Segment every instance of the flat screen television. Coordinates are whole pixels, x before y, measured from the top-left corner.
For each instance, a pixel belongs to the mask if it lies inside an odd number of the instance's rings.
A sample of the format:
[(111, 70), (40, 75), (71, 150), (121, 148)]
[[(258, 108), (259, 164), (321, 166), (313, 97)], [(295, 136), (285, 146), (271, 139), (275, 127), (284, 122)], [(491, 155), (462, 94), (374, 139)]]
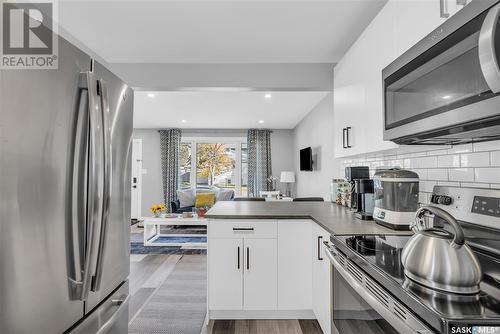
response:
[(311, 146), (306, 148), (300, 150), (300, 170), (303, 171), (312, 171), (313, 169), (312, 150)]

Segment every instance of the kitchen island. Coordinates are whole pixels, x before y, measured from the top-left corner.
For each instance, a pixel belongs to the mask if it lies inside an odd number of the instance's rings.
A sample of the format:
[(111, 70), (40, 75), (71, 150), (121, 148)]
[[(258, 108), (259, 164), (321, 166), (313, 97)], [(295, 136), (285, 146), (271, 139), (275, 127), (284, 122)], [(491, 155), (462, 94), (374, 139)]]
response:
[(327, 202), (240, 202), (230, 201), (217, 203), (206, 215), (208, 219), (208, 319), (317, 319), (324, 333), (332, 333), (331, 303), (333, 296), (331, 263), (325, 255), (325, 251), (332, 235), (375, 235), (379, 234), (408, 235), (412, 231), (395, 231), (379, 225), (372, 221), (358, 220), (350, 209)]
[(302, 219), (310, 219), (330, 233), (337, 235), (351, 235), (355, 234), (372, 235), (380, 234), (407, 235), (412, 234), (412, 231), (398, 230), (393, 230), (377, 224), (373, 221), (365, 221), (357, 219), (354, 212), (348, 208), (343, 207), (331, 202), (246, 202), (222, 201), (217, 203), (214, 207), (207, 212), (206, 217), (214, 220), (225, 219), (283, 219), (287, 220)]

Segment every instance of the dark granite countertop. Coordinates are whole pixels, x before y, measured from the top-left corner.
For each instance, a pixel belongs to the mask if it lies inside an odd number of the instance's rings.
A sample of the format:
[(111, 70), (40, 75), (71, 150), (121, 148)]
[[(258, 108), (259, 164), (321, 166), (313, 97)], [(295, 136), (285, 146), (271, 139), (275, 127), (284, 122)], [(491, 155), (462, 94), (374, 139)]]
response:
[(349, 209), (330, 202), (251, 202), (219, 201), (207, 212), (206, 217), (212, 219), (311, 219), (331, 233), (337, 235), (368, 234), (366, 235), (383, 234), (406, 235), (414, 234), (410, 231), (399, 231), (390, 229), (377, 224), (373, 221), (363, 221), (356, 218), (354, 213)]

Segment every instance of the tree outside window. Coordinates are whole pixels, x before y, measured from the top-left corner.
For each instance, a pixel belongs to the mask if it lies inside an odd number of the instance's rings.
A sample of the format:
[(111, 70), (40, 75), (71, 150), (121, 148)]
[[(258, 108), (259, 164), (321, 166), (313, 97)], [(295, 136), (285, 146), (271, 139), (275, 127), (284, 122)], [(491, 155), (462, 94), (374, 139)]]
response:
[(198, 143), (196, 153), (197, 185), (201, 185), (216, 186), (222, 188), (234, 188), (235, 186), (234, 173), (236, 161), (235, 160), (236, 149), (234, 145), (219, 143)]

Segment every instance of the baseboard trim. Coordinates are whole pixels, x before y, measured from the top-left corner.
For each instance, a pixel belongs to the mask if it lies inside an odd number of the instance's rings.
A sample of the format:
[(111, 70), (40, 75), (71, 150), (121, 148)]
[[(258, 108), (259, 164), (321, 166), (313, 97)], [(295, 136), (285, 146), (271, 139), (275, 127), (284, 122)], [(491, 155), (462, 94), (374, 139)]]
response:
[(214, 320), (221, 319), (316, 319), (316, 318), (312, 310), (209, 310), (209, 318)]

